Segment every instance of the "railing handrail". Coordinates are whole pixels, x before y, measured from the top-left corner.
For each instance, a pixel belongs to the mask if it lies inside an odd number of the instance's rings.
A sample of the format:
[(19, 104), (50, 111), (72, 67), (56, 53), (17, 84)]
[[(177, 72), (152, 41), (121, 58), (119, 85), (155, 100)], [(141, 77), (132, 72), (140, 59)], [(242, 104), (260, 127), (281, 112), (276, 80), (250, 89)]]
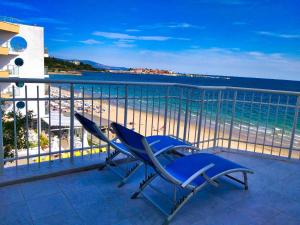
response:
[(246, 91), (259, 92), (277, 94), (282, 94), (300, 96), (300, 92), (293, 91), (277, 90), (270, 89), (248, 88), (244, 87), (224, 86), (210, 86), (194, 85), (178, 83), (158, 82), (142, 82), (120, 81), (110, 81), (88, 80), (53, 80), (47, 79), (27, 78), (0, 78), (0, 83), (12, 83), (16, 82), (33, 83), (44, 83), (51, 84), (55, 83), (60, 84), (84, 84), (107, 85), (138, 85), (145, 86), (143, 85), (158, 86), (169, 86), (180, 87), (200, 89), (211, 90), (229, 90)]

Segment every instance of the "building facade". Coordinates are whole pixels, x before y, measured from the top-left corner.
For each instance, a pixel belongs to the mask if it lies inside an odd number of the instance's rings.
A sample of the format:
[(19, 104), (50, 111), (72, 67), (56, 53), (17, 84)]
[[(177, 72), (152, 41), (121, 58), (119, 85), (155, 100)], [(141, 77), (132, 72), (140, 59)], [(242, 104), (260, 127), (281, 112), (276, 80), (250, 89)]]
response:
[[(26, 25), (17, 23), (0, 22), (0, 78), (7, 78), (13, 77), (24, 78), (30, 78), (43, 79), (45, 78), (44, 55), (44, 27)], [(23, 86), (8, 83), (1, 86), (1, 94), (10, 95), (14, 95), (17, 97), (22, 97), (35, 98), (38, 94), (40, 98), (45, 95), (45, 84), (26, 84)], [(33, 115), (37, 113), (38, 103), (34, 102), (30, 102), (27, 109), (33, 111)], [(45, 116), (45, 102), (39, 102), (39, 112), (41, 117)], [(27, 85), (27, 94), (25, 90)], [(24, 108), (19, 110), (24, 111)]]

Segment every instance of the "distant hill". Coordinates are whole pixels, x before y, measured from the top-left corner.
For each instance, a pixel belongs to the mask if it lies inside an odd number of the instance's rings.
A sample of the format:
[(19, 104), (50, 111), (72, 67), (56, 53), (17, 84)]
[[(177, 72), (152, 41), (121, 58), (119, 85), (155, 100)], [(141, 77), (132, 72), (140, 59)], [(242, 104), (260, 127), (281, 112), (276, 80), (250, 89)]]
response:
[(47, 57), (49, 58), (45, 58), (45, 66), (47, 66), (49, 72), (58, 72), (65, 71), (63, 72), (74, 71), (106, 71), (106, 69), (102, 68), (97, 68), (89, 64), (82, 62), (79, 64), (78, 65), (68, 60), (56, 58), (54, 57)]
[(128, 68), (124, 67), (106, 66), (108, 65), (101, 64), (90, 60), (77, 60), (85, 64), (91, 65), (93, 67), (98, 69), (113, 70), (128, 70)]

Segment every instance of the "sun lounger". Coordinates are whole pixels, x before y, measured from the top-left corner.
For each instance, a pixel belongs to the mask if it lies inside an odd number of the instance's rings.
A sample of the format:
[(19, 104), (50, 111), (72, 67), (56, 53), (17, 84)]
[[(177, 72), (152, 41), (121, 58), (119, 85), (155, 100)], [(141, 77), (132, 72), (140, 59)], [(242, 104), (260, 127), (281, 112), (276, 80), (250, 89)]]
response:
[[(143, 161), (147, 165), (152, 166), (154, 173), (145, 176), (145, 180), (142, 181), (139, 188), (132, 196), (132, 198), (137, 198), (141, 194), (149, 200), (166, 215), (165, 225), (169, 223), (169, 222), (189, 199), (190, 199), (205, 186), (209, 184), (216, 186), (218, 186), (217, 180), (219, 177), (226, 176), (243, 185), (246, 190), (248, 189), (247, 174), (252, 172), (251, 170), (238, 164), (223, 158), (214, 154), (206, 153), (197, 153), (184, 156), (174, 160), (164, 166), (159, 161), (153, 152), (151, 144), (145, 137), (117, 123), (112, 123), (111, 126), (121, 141), (133, 155)], [(174, 186), (174, 199), (172, 208), (170, 211), (166, 211), (158, 204), (153, 201), (153, 199), (148, 196), (143, 192), (145, 188), (151, 184), (158, 175)], [(182, 189), (187, 192), (184, 196), (179, 199), (176, 198), (176, 189)], [(243, 181), (231, 176), (232, 173), (242, 173), (243, 177)]]
[[(129, 177), (135, 173), (143, 164), (143, 162), (139, 160), (135, 165), (127, 170), (125, 176), (121, 174), (112, 167), (116, 166), (113, 160), (119, 155), (122, 154), (128, 158), (135, 161), (138, 159), (133, 155), (132, 155), (125, 145), (120, 142), (119, 143), (117, 138), (110, 140), (97, 126), (94, 122), (90, 120), (78, 113), (75, 113), (75, 116), (85, 129), (94, 136), (108, 144), (107, 156), (105, 165), (102, 169), (106, 166), (110, 167), (112, 170), (114, 172), (122, 178), (122, 180), (119, 187), (125, 184)], [(172, 137), (159, 135), (151, 136), (146, 137), (148, 142), (152, 144), (152, 149), (154, 154), (158, 156), (162, 154), (171, 150), (190, 148), (193, 147), (187, 143)], [(110, 153), (110, 146), (115, 150), (113, 153)]]

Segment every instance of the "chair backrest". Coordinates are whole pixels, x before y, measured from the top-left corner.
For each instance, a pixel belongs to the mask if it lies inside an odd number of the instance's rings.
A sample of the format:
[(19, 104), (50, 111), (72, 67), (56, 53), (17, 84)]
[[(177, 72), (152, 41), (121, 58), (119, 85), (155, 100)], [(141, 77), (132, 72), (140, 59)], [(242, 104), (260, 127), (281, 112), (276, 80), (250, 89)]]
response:
[(119, 139), (130, 151), (130, 152), (141, 160), (144, 161), (149, 164), (153, 164), (147, 155), (142, 142), (142, 138), (144, 138), (144, 136), (117, 123), (113, 122), (112, 121), (111, 126)]
[(103, 141), (107, 143), (110, 143), (110, 141), (106, 135), (97, 127), (96, 123), (88, 119), (80, 114), (76, 112), (75, 115), (75, 116), (80, 123), (81, 123), (85, 130), (86, 130), (93, 135)]
[(115, 132), (119, 139), (132, 153), (133, 154), (151, 166), (163, 177), (173, 183), (179, 183), (180, 185), (180, 182), (166, 171), (156, 157), (153, 152), (145, 137), (142, 135), (121, 125), (117, 123), (113, 122), (111, 126)]

